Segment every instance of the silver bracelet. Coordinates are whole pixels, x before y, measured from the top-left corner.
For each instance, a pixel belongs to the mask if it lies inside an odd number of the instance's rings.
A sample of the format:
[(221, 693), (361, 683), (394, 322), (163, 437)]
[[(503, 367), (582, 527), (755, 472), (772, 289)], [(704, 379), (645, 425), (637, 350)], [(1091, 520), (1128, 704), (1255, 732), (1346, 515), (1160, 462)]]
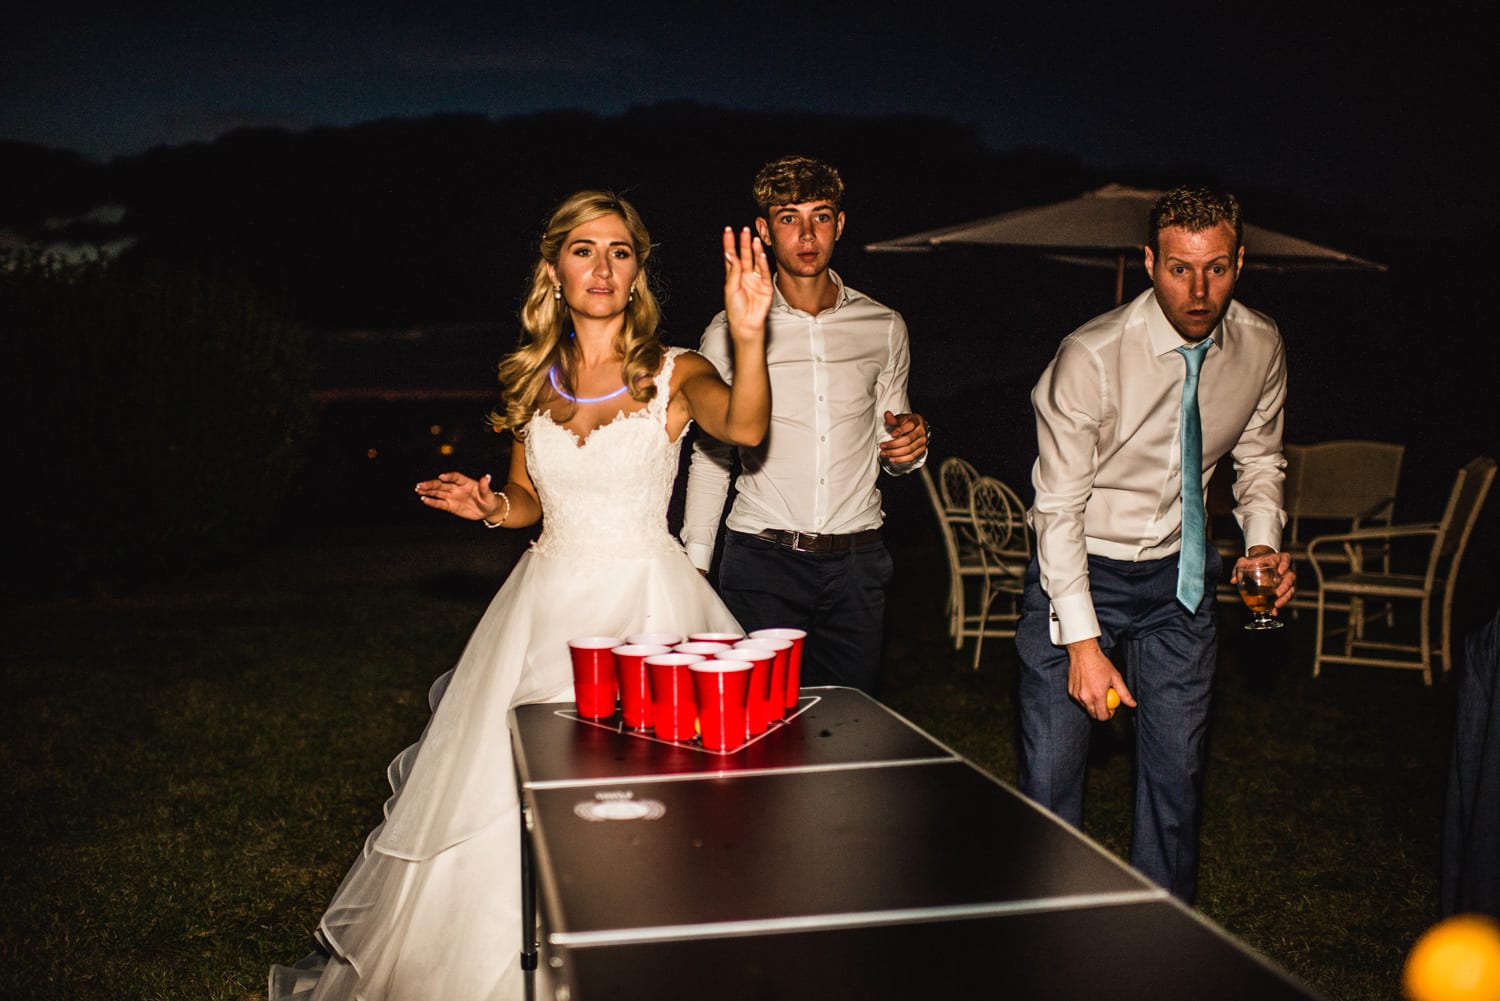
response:
[(504, 499), (505, 503), (503, 513), (498, 521), (492, 522), (485, 518), (480, 519), (484, 526), (491, 529), (501, 527), (508, 516), (511, 508), (511, 504), (510, 500), (505, 492), (502, 490), (496, 492), (496, 496)]

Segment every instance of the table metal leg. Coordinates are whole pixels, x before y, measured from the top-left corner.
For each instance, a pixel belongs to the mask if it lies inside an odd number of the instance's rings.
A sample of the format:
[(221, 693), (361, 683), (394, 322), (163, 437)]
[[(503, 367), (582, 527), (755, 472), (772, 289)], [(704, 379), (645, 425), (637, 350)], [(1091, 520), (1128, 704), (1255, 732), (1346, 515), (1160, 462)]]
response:
[(520, 835), (522, 944), (521, 966), (523, 970), (535, 970), (538, 963), (538, 945), (536, 937), (536, 898), (533, 855), (529, 828), (531, 817), (529, 809), (523, 807), (521, 813)]

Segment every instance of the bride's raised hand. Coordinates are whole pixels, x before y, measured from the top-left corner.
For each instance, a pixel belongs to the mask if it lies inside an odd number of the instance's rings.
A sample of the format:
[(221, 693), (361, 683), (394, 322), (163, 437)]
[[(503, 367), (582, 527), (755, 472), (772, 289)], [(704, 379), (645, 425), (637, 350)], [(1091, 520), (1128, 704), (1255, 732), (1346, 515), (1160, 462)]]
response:
[(762, 335), (773, 296), (772, 277), (767, 255), (761, 240), (747, 226), (741, 230), (737, 239), (732, 227), (726, 227), (722, 237), (725, 261), (725, 279), (724, 296), (726, 316), (732, 336)]
[(694, 420), (706, 434), (723, 442), (754, 447), (766, 437), (770, 414), (770, 386), (765, 354), (767, 318), (774, 293), (768, 259), (762, 243), (746, 226), (737, 237), (731, 227), (725, 227), (722, 236), (725, 265), (725, 316), (733, 349), (733, 382), (727, 385), (715, 366), (701, 355), (691, 351), (680, 356), (674, 378), (679, 381), (674, 395), (685, 418)]

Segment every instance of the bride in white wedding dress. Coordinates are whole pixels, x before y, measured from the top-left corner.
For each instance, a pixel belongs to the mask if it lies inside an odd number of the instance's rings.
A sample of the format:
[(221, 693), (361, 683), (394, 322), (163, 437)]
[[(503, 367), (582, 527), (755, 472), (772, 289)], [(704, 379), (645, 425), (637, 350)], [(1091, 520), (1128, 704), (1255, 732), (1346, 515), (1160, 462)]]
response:
[(660, 310), (646, 279), (651, 240), (633, 206), (607, 192), (579, 192), (561, 203), (550, 220), (521, 317), (526, 339), (501, 365), (502, 403), (492, 420), (517, 436), (505, 487), (450, 471), (415, 488), (423, 504), (496, 527), (544, 526), (494, 598), (454, 667), (431, 686), (432, 715), (420, 739), (391, 762), (384, 822), (373, 830), (318, 925), (318, 950), (293, 966), (272, 967), (268, 996), (283, 999), (390, 1001), (488, 1001), (523, 997), (519, 807), (507, 720), (513, 704), (573, 699), (567, 640), (574, 636), (737, 629), (738, 625), (668, 531), (667, 514), (682, 437), (692, 422), (719, 440), (754, 446), (766, 433), (771, 412), (763, 342), (773, 286), (765, 251), (749, 230), (724, 230), (725, 304), (736, 354), (732, 388), (700, 354), (664, 346), (656, 337)]

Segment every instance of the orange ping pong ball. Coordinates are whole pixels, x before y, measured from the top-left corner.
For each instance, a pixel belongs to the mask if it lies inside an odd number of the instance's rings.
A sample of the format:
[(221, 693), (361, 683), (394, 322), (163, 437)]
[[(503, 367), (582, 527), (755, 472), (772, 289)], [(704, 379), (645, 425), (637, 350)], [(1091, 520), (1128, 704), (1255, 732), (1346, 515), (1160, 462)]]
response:
[(1432, 926), (1417, 940), (1408, 955), (1403, 968), (1402, 983), (1404, 995), (1412, 1001), (1477, 1001), (1500, 998), (1500, 922), (1485, 914), (1470, 913), (1452, 915)]
[(1108, 709), (1112, 711), (1118, 708), (1121, 703), (1120, 697), (1115, 689), (1112, 687), (1108, 689), (1106, 696), (1106, 705)]

